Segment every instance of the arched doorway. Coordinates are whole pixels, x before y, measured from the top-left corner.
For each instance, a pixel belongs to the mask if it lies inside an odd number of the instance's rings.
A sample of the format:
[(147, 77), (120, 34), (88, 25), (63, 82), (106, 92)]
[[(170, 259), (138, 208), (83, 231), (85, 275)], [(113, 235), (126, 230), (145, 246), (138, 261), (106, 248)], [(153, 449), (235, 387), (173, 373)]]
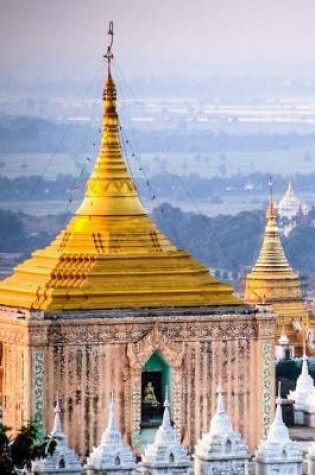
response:
[(166, 394), (166, 388), (170, 388), (170, 368), (159, 351), (155, 351), (143, 366), (142, 371), (142, 381), (141, 424), (141, 428), (153, 428), (157, 427), (161, 424), (163, 415), (163, 405)]

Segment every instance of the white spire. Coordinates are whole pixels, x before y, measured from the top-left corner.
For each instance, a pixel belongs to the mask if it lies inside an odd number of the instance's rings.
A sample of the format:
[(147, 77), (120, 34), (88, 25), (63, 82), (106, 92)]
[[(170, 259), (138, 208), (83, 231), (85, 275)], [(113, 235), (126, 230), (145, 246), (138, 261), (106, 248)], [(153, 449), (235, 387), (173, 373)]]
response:
[(175, 429), (171, 426), (170, 411), (170, 405), (168, 397), (168, 387), (166, 386), (165, 394), (164, 409), (162, 424), (159, 428), (156, 434), (154, 444), (173, 443), (176, 439), (176, 434)]
[(289, 436), (289, 432), (283, 421), (281, 406), (281, 386), (279, 382), (278, 396), (275, 403), (277, 404), (275, 416), (270, 428), (266, 439), (260, 442), (256, 455), (257, 473), (263, 475), (267, 475), (271, 474), (274, 467), (278, 468), (279, 473), (290, 473), (297, 475), (302, 473), (302, 453), (294, 441), (292, 441)]
[(109, 430), (116, 429), (115, 412), (114, 396), (114, 392), (112, 390), (111, 395), (111, 401), (109, 407), (109, 412), (108, 425), (107, 429)]
[(50, 435), (56, 439), (56, 447), (53, 455), (49, 455), (44, 459), (38, 460), (32, 463), (32, 473), (38, 473), (39, 475), (58, 474), (64, 474), (81, 475), (82, 468), (81, 463), (73, 450), (68, 447), (67, 438), (62, 429), (61, 419), (60, 416), (61, 412), (58, 392), (56, 398), (56, 404), (54, 410), (54, 422), (52, 431)]
[(164, 409), (162, 425), (165, 428), (163, 429), (167, 429), (171, 427), (170, 410), (169, 412), (170, 404), (168, 397), (168, 386), (166, 386), (166, 392), (164, 404)]
[(150, 474), (154, 473), (155, 475), (167, 473), (171, 473), (175, 472), (189, 475), (191, 462), (187, 452), (176, 439), (176, 429), (171, 425), (170, 410), (170, 403), (168, 397), (168, 387), (166, 387), (165, 393), (164, 410), (162, 423), (157, 432), (153, 444), (148, 445), (145, 451), (142, 462), (139, 467), (140, 473), (146, 474)]
[(116, 423), (115, 408), (114, 395), (112, 391), (111, 394), (111, 398), (109, 406), (108, 419), (107, 427), (103, 433), (101, 439), (101, 446), (106, 446), (109, 444), (116, 444), (120, 445), (122, 439), (121, 434), (117, 427)]
[(61, 412), (59, 401), (59, 396), (58, 391), (56, 397), (56, 402), (54, 412), (55, 415), (54, 420), (53, 428), (51, 434), (54, 437), (58, 439), (66, 439), (66, 437), (64, 433), (63, 433), (61, 420), (60, 416)]
[(279, 382), (278, 392), (278, 396), (276, 400), (276, 411), (274, 420), (269, 430), (267, 438), (268, 442), (283, 442), (290, 441), (289, 432), (286, 426), (283, 421), (282, 412), (281, 386), (281, 383)]
[(303, 350), (302, 365), (302, 369), (301, 373), (304, 377), (309, 374), (308, 369), (308, 364), (307, 362), (308, 360), (306, 352), (306, 345), (305, 336), (303, 332)]
[(209, 433), (213, 436), (216, 435), (220, 436), (227, 435), (233, 432), (232, 424), (230, 419), (225, 410), (225, 408), (221, 383), (219, 383), (216, 393), (217, 395), (217, 400), (216, 411), (211, 421), (210, 425), (210, 429)]
[(195, 474), (200, 475), (206, 473), (213, 473), (219, 470), (223, 464), (227, 473), (248, 473), (248, 451), (245, 443), (241, 436), (238, 432), (233, 430), (232, 423), (225, 409), (223, 394), (224, 394), (220, 381), (216, 392), (217, 394), (216, 409), (211, 421), (209, 432), (203, 435), (196, 445), (195, 456)]
[(124, 473), (129, 474), (134, 473), (136, 466), (135, 460), (130, 447), (124, 445), (122, 441), (122, 437), (116, 422), (115, 407), (114, 394), (112, 391), (108, 414), (108, 421), (107, 426), (101, 437), (101, 442), (99, 446), (93, 449), (87, 461), (87, 474), (95, 473), (95, 470), (101, 470), (109, 474), (113, 472), (117, 473), (118, 467), (120, 474)]
[(297, 380), (296, 387), (295, 391), (290, 391), (288, 395), (288, 399), (294, 400), (296, 407), (297, 405), (300, 409), (309, 405), (314, 406), (315, 394), (315, 389), (314, 382), (312, 378), (309, 373), (308, 364), (308, 358), (306, 354), (305, 342), (304, 347), (302, 363), (302, 370)]

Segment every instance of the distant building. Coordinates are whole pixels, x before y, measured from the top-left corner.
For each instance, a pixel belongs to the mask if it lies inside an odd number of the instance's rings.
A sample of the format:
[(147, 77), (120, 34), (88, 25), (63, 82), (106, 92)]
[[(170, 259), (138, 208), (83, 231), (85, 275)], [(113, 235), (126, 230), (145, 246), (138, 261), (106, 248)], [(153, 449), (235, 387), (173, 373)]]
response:
[(280, 200), (277, 207), (278, 213), (278, 218), (279, 232), (287, 237), (297, 225), (303, 224), (315, 227), (315, 208), (309, 206), (305, 203), (301, 202), (297, 197), (293, 188), (292, 182), (290, 181), (287, 189), (284, 195)]
[[(257, 260), (251, 271), (247, 274), (245, 283), (244, 302), (251, 305), (260, 304), (271, 305), (273, 310), (277, 317), (276, 338), (277, 346), (276, 351), (280, 352), (280, 346), (284, 344), (286, 350), (293, 344), (297, 354), (302, 354), (303, 342), (305, 332), (309, 330), (313, 330), (310, 318), (310, 313), (303, 298), (302, 286), (299, 276), (291, 267), (285, 255), (279, 234), (277, 209), (271, 196), (266, 213), (266, 224), (262, 246)], [(286, 339), (280, 339), (285, 335)]]

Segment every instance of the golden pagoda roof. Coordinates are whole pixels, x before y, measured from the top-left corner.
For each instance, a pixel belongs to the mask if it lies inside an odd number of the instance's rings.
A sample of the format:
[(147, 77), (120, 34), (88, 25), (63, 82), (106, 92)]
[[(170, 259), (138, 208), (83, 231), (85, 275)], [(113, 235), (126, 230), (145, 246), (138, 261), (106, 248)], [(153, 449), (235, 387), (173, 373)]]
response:
[(271, 196), (269, 205), (266, 212), (266, 224), (262, 246), (257, 260), (252, 270), (246, 277), (246, 281), (244, 299), (245, 303), (275, 303), (282, 300), (290, 301), (298, 299), (302, 301), (302, 294), (301, 285), (299, 277), (293, 270), (289, 264), (284, 252), (279, 233), (277, 222), (278, 215), (276, 207)]
[(233, 295), (233, 288), (220, 282), (211, 275), (206, 267), (193, 259), (188, 253), (178, 249), (158, 230), (141, 203), (135, 184), (123, 158), (120, 140), (119, 123), (116, 107), (116, 90), (110, 69), (111, 56), (107, 55), (109, 67), (103, 95), (103, 123), (100, 152), (91, 176), (87, 183), (85, 197), (67, 226), (48, 247), (34, 252), (30, 258), (15, 268), (13, 275), (0, 282), (0, 305), (50, 311), (107, 309), (215, 306), (231, 306), (243, 304)]

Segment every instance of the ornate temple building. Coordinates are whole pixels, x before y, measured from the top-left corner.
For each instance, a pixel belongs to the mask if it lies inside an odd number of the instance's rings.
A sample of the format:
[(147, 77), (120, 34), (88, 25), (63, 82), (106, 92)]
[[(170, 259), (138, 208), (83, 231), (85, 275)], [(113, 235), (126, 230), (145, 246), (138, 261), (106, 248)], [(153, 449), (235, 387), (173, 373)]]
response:
[(144, 441), (162, 423), (166, 385), (170, 388), (172, 415), (178, 439), (190, 450), (205, 430), (215, 407), (215, 389), (220, 377), (227, 395), (227, 406), (233, 417), (233, 424), (244, 436), (252, 451), (271, 423), (273, 410), (274, 352), (274, 316), (265, 308), (261, 311), (250, 308), (234, 296), (232, 288), (214, 278), (206, 267), (193, 259), (188, 253), (175, 247), (156, 227), (144, 208), (122, 153), (119, 122), (116, 106), (116, 90), (111, 71), (112, 54), (110, 45), (107, 53), (108, 71), (103, 94), (103, 120), (100, 151), (82, 203), (67, 226), (47, 248), (34, 252), (30, 258), (16, 267), (13, 275), (0, 282), (0, 342), (3, 366), (2, 388), (4, 421), (16, 431), (26, 420), (36, 417), (45, 429), (52, 424), (50, 408), (58, 391), (63, 417), (63, 426), (71, 447), (85, 457), (99, 441), (107, 420), (112, 390), (115, 394), (117, 424), (123, 435), (123, 440), (140, 452)]
[(297, 353), (302, 354), (303, 340), (303, 335), (309, 330), (311, 325), (310, 318), (310, 313), (303, 299), (302, 287), (299, 276), (293, 271), (286, 258), (280, 238), (277, 222), (278, 215), (276, 207), (271, 196), (269, 205), (266, 214), (266, 225), (263, 242), (257, 261), (252, 270), (246, 277), (244, 297), (244, 302), (251, 305), (262, 304), (272, 305), (273, 310), (277, 316), (276, 338), (280, 344), (284, 337), (298, 349)]

